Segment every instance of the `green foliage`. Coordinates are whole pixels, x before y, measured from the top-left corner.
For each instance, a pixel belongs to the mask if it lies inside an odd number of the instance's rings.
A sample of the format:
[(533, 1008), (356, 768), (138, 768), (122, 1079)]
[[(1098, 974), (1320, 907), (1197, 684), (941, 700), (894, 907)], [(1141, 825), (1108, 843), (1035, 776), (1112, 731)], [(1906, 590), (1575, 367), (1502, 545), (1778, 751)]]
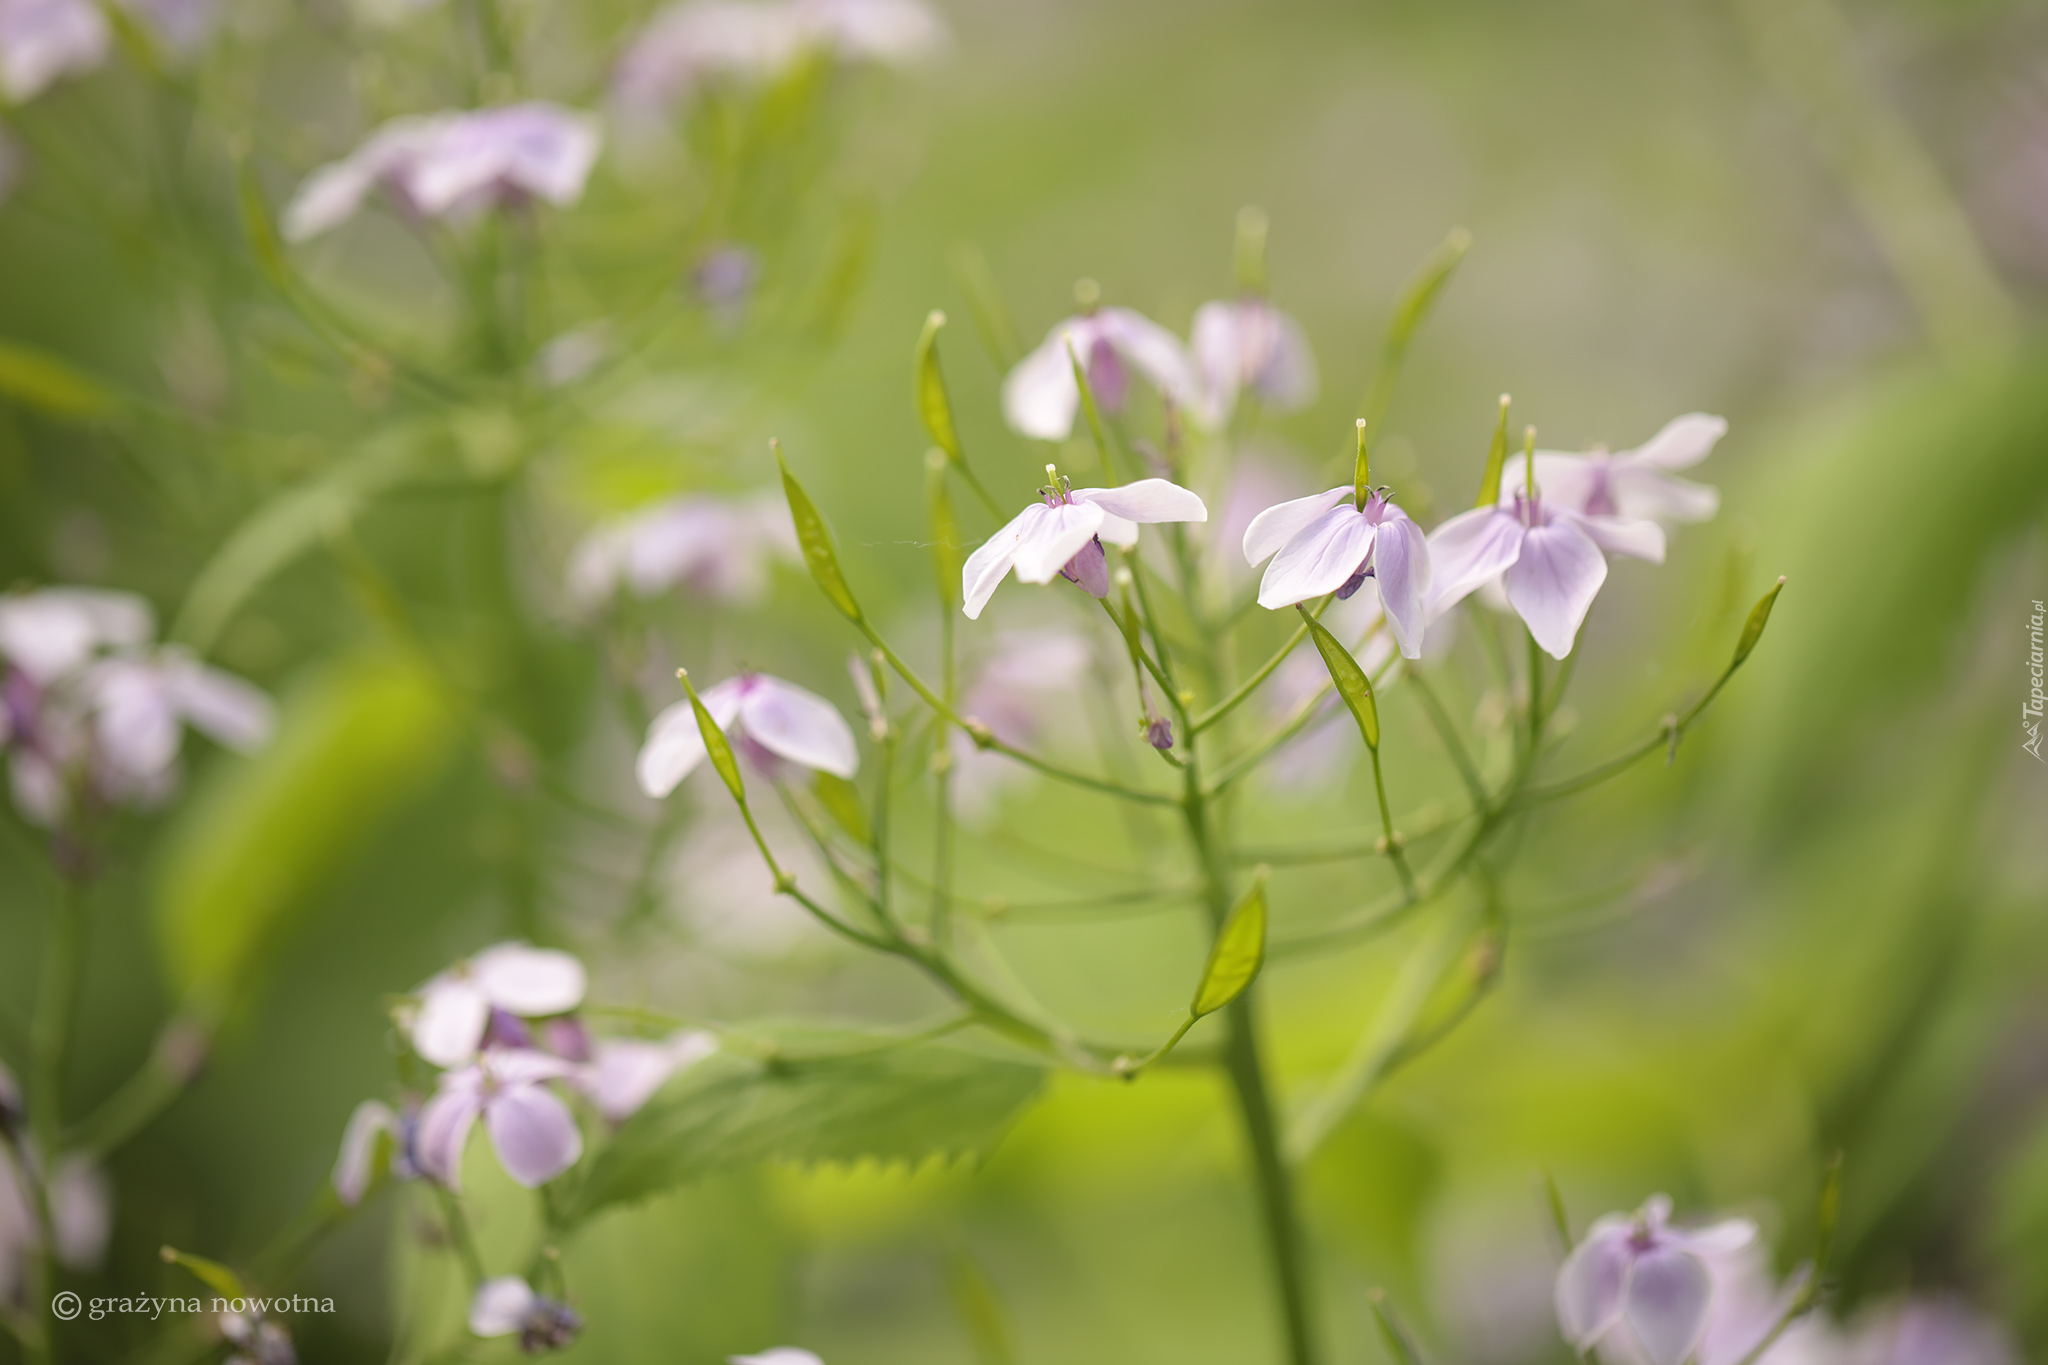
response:
[(1262, 873), (1230, 912), (1217, 932), (1190, 1006), (1190, 1012), (1196, 1019), (1225, 1007), (1240, 996), (1254, 981), (1264, 963), (1267, 927), (1266, 878)]
[(983, 1365), (1018, 1365), (1019, 1358), (1008, 1316), (996, 1287), (978, 1260), (964, 1248), (955, 1251), (947, 1260), (946, 1277), (949, 1296)]
[(836, 774), (820, 771), (813, 774), (812, 790), (828, 814), (856, 842), (866, 844), (872, 839), (872, 832), (858, 786)]
[(963, 455), (936, 347), (937, 337), (946, 320), (943, 312), (934, 309), (929, 315), (919, 338), (914, 356), (917, 404), (920, 416), (933, 443), (954, 463), (962, 462)]
[(678, 670), (678, 678), (683, 684), (710, 761), (735, 801), (744, 804), (746, 798), (743, 780), (736, 758), (726, 737), (703, 703), (686, 671)]
[(1365, 672), (1352, 655), (1326, 628), (1304, 609), (1301, 614), (1317, 650), (1324, 662), (1339, 695), (1356, 720), (1368, 749), (1377, 751), (1380, 740), (1380, 725), (1372, 686)]
[(1039, 1089), (1044, 1073), (1036, 1066), (944, 1045), (899, 1046), (890, 1041), (845, 1034), (806, 1043), (830, 1042), (840, 1054), (766, 1061), (722, 1052), (691, 1068), (638, 1111), (596, 1157), (571, 1199), (579, 1217), (721, 1171), (770, 1162), (920, 1162), (931, 1157), (968, 1157), (987, 1151)]
[(783, 487), (807, 567), (821, 591), (850, 620), (858, 622), (862, 619), (861, 610), (844, 579), (829, 531), (808, 495), (791, 472), (778, 443), (775, 452)]
[(118, 399), (103, 384), (48, 353), (16, 342), (0, 340), (0, 394), (48, 416), (77, 420), (103, 416), (118, 406)]

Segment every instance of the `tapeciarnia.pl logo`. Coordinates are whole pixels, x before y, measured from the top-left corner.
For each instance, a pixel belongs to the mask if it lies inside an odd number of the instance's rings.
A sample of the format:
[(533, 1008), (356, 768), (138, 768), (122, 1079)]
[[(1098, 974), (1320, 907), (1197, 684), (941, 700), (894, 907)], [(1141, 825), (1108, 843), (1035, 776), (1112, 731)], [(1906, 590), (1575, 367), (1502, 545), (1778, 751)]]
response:
[(2030, 648), (2028, 665), (2031, 677), (2031, 689), (2027, 701), (2023, 704), (2022, 723), (2026, 737), (2022, 747), (2038, 760), (2043, 760), (2041, 749), (2044, 704), (2048, 704), (2048, 697), (2044, 697), (2044, 651), (2043, 646), (2044, 616), (2048, 616), (2042, 600), (2033, 600), (2030, 621)]

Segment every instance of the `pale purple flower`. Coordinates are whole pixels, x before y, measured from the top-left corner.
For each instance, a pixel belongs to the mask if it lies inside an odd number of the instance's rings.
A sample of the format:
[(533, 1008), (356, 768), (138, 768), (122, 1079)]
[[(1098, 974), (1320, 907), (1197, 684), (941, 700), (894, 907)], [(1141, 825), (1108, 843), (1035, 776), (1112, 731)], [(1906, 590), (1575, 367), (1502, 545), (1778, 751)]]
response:
[(282, 1324), (259, 1312), (229, 1312), (219, 1315), (221, 1334), (238, 1349), (222, 1361), (221, 1365), (298, 1365), (298, 1357), (289, 1332)]
[(759, 1353), (728, 1357), (728, 1365), (823, 1365), (821, 1358), (808, 1350), (786, 1346), (772, 1348)]
[(347, 1123), (330, 1181), (339, 1200), (347, 1208), (359, 1204), (377, 1175), (384, 1172), (399, 1180), (412, 1180), (420, 1174), (413, 1153), (419, 1115), (410, 1104), (402, 1114), (379, 1100), (365, 1100), (356, 1107)]
[(216, 0), (119, 0), (123, 7), (142, 21), (151, 33), (171, 52), (183, 56), (193, 54), (212, 32), (217, 14)]
[[(1076, 715), (1080, 689), (1086, 684), (1095, 655), (1087, 639), (1070, 631), (1048, 629), (1004, 631), (964, 692), (961, 713), (985, 724), (998, 739), (1021, 748), (1036, 749), (1061, 716)], [(1033, 780), (1032, 770), (998, 754), (979, 749), (968, 735), (955, 728), (949, 742), (953, 765), (951, 792), (957, 814), (974, 823), (991, 815), (997, 795), (1005, 787)]]
[(1551, 501), (1539, 481), (1534, 498), (1520, 482), (1497, 506), (1471, 509), (1440, 524), (1427, 538), (1435, 576), (1427, 614), (1433, 619), (1476, 590), (1500, 577), (1508, 603), (1527, 625), (1538, 644), (1555, 658), (1565, 659), (1608, 571), (1603, 549), (1661, 563), (1664, 555), (1664, 532), (1655, 522), (1601, 514), (1580, 514)]
[(519, 1333), (521, 1350), (528, 1355), (564, 1348), (572, 1342), (583, 1326), (581, 1315), (563, 1303), (543, 1297), (519, 1277), (507, 1276), (488, 1279), (475, 1292), (468, 1316), (468, 1327), (475, 1336), (489, 1338)]
[(1190, 340), (1204, 389), (1205, 416), (1210, 422), (1227, 422), (1242, 391), (1249, 389), (1266, 407), (1276, 412), (1294, 411), (1314, 401), (1319, 383), (1314, 355), (1299, 322), (1264, 299), (1253, 296), (1234, 301), (1213, 301), (1196, 310)]
[[(1542, 498), (1584, 516), (1680, 523), (1709, 521), (1719, 508), (1718, 490), (1674, 476), (1671, 471), (1690, 467), (1705, 458), (1728, 428), (1724, 418), (1693, 412), (1673, 419), (1648, 441), (1635, 449), (1609, 453), (1601, 449), (1579, 455), (1539, 450), (1534, 452), (1534, 477)], [(1511, 502), (1516, 488), (1504, 485), (1502, 503)], [(1510, 460), (1510, 471), (1521, 467)]]
[[(1804, 1268), (1780, 1285), (1773, 1277), (1765, 1248), (1756, 1240), (1739, 1245), (1695, 1247), (1693, 1253), (1707, 1269), (1711, 1284), (1707, 1323), (1689, 1365), (1741, 1365), (1793, 1307), (1805, 1283)], [(1753, 1365), (1842, 1365), (1840, 1336), (1823, 1315), (1810, 1313), (1793, 1321)], [(1653, 1365), (1649, 1356), (1631, 1331), (1615, 1330), (1602, 1339), (1599, 1352), (1603, 1365)]]
[(1381, 603), (1405, 658), (1419, 658), (1427, 620), (1426, 607), (1432, 583), (1432, 557), (1429, 542), (1416, 524), (1378, 488), (1369, 492), (1363, 509), (1356, 504), (1353, 484), (1271, 507), (1254, 519), (1244, 534), (1243, 547), (1247, 562), (1254, 565), (1273, 556), (1259, 587), (1259, 605), (1275, 610), (1333, 593), (1348, 599), (1370, 576), (1376, 580)]
[[(858, 750), (853, 732), (836, 708), (815, 693), (769, 675), (749, 672), (706, 688), (700, 699), (714, 722), (754, 764), (774, 775), (790, 764), (850, 779), (858, 769)], [(635, 765), (641, 788), (651, 797), (664, 798), (708, 755), (691, 702), (685, 698), (655, 716)]]
[(579, 200), (601, 144), (597, 121), (589, 115), (550, 103), (538, 101), (474, 111), (403, 117), (383, 125), (352, 154), (309, 175), (281, 216), (285, 238), (299, 242), (324, 232), (353, 216), (373, 190), (386, 188), (405, 212), (423, 218), (464, 218), (490, 205), (540, 199), (562, 208)]
[(963, 566), (963, 609), (968, 619), (977, 619), (996, 587), (1014, 568), (1020, 581), (1043, 585), (1059, 575), (1077, 583), (1096, 598), (1106, 597), (1110, 583), (1103, 541), (1122, 546), (1136, 544), (1138, 522), (1206, 522), (1207, 509), (1198, 495), (1166, 480), (1152, 477), (1112, 489), (1075, 489), (1048, 464), (1048, 485), (1039, 489), (1040, 497), (975, 551)]
[(779, 492), (767, 490), (738, 499), (706, 494), (683, 495), (643, 508), (591, 531), (576, 545), (566, 573), (572, 596), (587, 609), (608, 601), (622, 584), (643, 599), (681, 585), (711, 600), (742, 603), (757, 600), (766, 587), (770, 565), (777, 560), (796, 561), (800, 552), (785, 502)]
[(459, 1188), (461, 1160), (471, 1128), (480, 1116), (502, 1167), (517, 1184), (534, 1189), (561, 1175), (579, 1160), (584, 1146), (581, 1133), (568, 1107), (546, 1085), (573, 1077), (576, 1067), (563, 1059), (526, 1049), (489, 1049), (474, 1064), (442, 1074), (438, 1090), (422, 1109), (417, 1134), (417, 1158), (421, 1170), (451, 1189)]
[(640, 1109), (673, 1075), (707, 1058), (719, 1049), (716, 1037), (701, 1030), (683, 1030), (661, 1040), (608, 1039), (597, 1042), (594, 1056), (583, 1074), (582, 1085), (598, 1112), (611, 1122), (622, 1122)]
[(246, 753), (266, 744), (276, 725), (272, 704), (264, 693), (240, 679), (204, 665), (178, 647), (167, 647), (145, 656), (108, 658), (90, 667), (79, 683), (93, 717), (95, 758), (124, 780), (141, 786), (170, 768), (178, 754), (184, 727), (188, 725), (229, 748)]
[(1698, 1350), (1709, 1329), (1715, 1285), (1708, 1258), (1731, 1252), (1755, 1240), (1757, 1229), (1748, 1219), (1730, 1219), (1696, 1231), (1670, 1225), (1671, 1201), (1662, 1194), (1651, 1197), (1635, 1215), (1611, 1214), (1598, 1220), (1560, 1268), (1554, 1301), (1562, 1334), (1581, 1354), (1613, 1338), (1624, 1341), (1650, 1365), (1682, 1365)]
[(1835, 1365), (2020, 1365), (2021, 1354), (2004, 1327), (1980, 1314), (1954, 1295), (1912, 1297), (1862, 1313), (1847, 1336)]
[(840, 61), (909, 65), (933, 56), (946, 45), (946, 30), (935, 12), (920, 0), (701, 0), (669, 7), (655, 16), (622, 55), (613, 78), (613, 96), (624, 107), (642, 115), (688, 97), (709, 80), (724, 78), (752, 81), (774, 77), (811, 51), (827, 52)]
[(470, 1062), (484, 1043), (495, 1012), (516, 1021), (564, 1014), (581, 1004), (588, 980), (582, 964), (572, 955), (556, 950), (535, 948), (520, 942), (506, 942), (493, 946), (431, 978), (418, 990), (419, 1001), (408, 1030), (415, 1049), (424, 1060), (445, 1068)]
[(15, 104), (27, 103), (61, 78), (94, 70), (105, 61), (111, 46), (111, 30), (103, 14), (91, 0), (0, 0), (0, 96)]
[(133, 594), (89, 588), (57, 587), (0, 596), (0, 659), (41, 687), (79, 670), (102, 650), (138, 647), (148, 642), (155, 630), (154, 616), (147, 602)]
[(69, 1269), (85, 1273), (98, 1268), (104, 1258), (112, 1230), (113, 1212), (113, 1189), (103, 1169), (87, 1155), (66, 1152), (51, 1164), (48, 1193), (57, 1259)]
[(1128, 398), (1130, 371), (1135, 370), (1180, 410), (1206, 416), (1202, 388), (1191, 353), (1174, 333), (1129, 308), (1108, 307), (1070, 317), (1055, 325), (1039, 347), (1018, 361), (1003, 381), (1002, 400), (1005, 417), (1017, 432), (1036, 439), (1058, 441), (1069, 437), (1080, 406), (1080, 391), (1072, 370), (1077, 357), (1102, 412), (1120, 413)]

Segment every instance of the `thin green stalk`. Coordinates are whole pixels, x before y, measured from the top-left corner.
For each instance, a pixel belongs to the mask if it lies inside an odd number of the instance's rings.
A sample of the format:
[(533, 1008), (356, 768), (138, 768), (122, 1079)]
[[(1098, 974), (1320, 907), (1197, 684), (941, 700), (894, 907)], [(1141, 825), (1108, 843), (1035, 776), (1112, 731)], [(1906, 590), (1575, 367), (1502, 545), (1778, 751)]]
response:
[[(1291, 654), (1309, 635), (1309, 626), (1304, 622), (1296, 627), (1282, 646), (1259, 667), (1252, 675), (1230, 694), (1191, 721), (1192, 731), (1199, 733), (1217, 723), (1248, 698)], [(1325, 597), (1310, 613), (1318, 619), (1334, 598), (1333, 594)]]
[(1403, 837), (1395, 830), (1384, 781), (1381, 759), (1377, 748), (1370, 748), (1370, 754), (1378, 803), (1382, 820), (1383, 838), (1389, 860), (1395, 869), (1404, 891), (1412, 897), (1415, 893), (1415, 880), (1407, 862), (1403, 846)]
[(1420, 668), (1410, 667), (1405, 674), (1420, 698), (1454, 766), (1476, 805), (1483, 805), (1487, 799), (1485, 787), (1453, 721), (1425, 674)]
[[(942, 953), (950, 946), (953, 891), (953, 822), (952, 799), (953, 756), (949, 746), (950, 729), (942, 716), (933, 732), (933, 761), (936, 793), (934, 814), (933, 855), (929, 931), (935, 948)], [(950, 707), (957, 697), (957, 669), (954, 614), (950, 604), (942, 599), (940, 625), (943, 697)]]

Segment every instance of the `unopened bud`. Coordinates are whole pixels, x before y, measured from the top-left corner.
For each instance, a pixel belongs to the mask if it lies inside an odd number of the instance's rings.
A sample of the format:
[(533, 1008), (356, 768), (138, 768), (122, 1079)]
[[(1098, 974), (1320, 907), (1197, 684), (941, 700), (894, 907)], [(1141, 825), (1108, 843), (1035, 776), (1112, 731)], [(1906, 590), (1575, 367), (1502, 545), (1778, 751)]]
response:
[(1164, 717), (1154, 716), (1145, 724), (1145, 734), (1147, 742), (1155, 749), (1164, 751), (1172, 749), (1174, 741), (1171, 721)]

